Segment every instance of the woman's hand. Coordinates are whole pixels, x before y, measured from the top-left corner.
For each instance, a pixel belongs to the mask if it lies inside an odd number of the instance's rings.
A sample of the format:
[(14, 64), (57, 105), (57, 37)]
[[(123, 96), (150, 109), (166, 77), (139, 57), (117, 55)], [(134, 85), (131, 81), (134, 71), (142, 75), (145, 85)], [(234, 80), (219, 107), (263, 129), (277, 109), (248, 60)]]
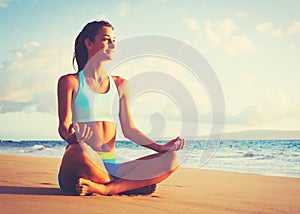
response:
[(76, 136), (78, 142), (82, 141), (86, 141), (90, 139), (92, 137), (93, 133), (93, 131), (91, 131), (90, 127), (85, 124), (83, 126), (79, 126), (78, 123), (75, 123), (71, 126), (73, 126)]
[(158, 152), (162, 153), (165, 152), (171, 151), (175, 151), (183, 149), (185, 142), (185, 140), (183, 138), (179, 137), (176, 138), (168, 142), (164, 145), (161, 145)]

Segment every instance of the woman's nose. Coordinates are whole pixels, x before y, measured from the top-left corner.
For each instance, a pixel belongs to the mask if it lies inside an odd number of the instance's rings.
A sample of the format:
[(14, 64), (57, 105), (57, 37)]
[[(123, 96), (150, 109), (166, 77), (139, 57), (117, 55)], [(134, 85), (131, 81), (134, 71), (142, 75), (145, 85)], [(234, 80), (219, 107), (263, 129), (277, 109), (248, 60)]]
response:
[(109, 48), (112, 49), (116, 48), (115, 47), (115, 44), (112, 40), (109, 44)]

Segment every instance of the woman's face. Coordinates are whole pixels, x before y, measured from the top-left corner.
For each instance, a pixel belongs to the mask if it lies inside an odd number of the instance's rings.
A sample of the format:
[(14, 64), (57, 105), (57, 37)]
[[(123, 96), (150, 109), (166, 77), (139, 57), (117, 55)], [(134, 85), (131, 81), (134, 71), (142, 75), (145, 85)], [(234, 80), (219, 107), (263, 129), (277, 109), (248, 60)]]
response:
[(94, 41), (90, 41), (90, 43), (88, 49), (89, 56), (88, 58), (90, 59), (96, 55), (97, 53), (97, 58), (103, 60), (111, 60), (113, 56), (113, 52), (115, 47), (114, 42), (115, 42), (115, 38), (113, 33), (113, 29), (112, 28), (107, 26), (103, 26), (102, 28), (95, 37)]

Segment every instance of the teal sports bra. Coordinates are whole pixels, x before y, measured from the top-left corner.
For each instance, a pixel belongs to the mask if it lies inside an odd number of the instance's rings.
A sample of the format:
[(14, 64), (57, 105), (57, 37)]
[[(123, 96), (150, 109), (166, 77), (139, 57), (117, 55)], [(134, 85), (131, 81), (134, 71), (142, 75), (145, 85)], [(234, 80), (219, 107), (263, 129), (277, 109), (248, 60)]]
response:
[(113, 79), (110, 75), (108, 75), (109, 79), (109, 88), (107, 92), (103, 94), (99, 94), (91, 90), (87, 83), (86, 83), (83, 71), (82, 69), (78, 74), (79, 76), (79, 86), (77, 95), (73, 98), (72, 107), (72, 119), (73, 123), (80, 122), (86, 122), (105, 121), (117, 123), (115, 122), (118, 120), (119, 108), (119, 96), (117, 88)]

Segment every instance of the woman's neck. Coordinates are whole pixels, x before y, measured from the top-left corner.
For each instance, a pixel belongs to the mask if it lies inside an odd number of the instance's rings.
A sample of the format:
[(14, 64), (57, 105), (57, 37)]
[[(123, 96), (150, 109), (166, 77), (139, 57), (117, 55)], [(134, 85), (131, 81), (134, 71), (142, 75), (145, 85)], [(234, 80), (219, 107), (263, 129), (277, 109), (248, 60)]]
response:
[(85, 75), (86, 77), (94, 79), (97, 82), (101, 84), (107, 77), (107, 73), (104, 67), (103, 63), (97, 63), (99, 64), (91, 63), (87, 63), (87, 64), (84, 69)]

